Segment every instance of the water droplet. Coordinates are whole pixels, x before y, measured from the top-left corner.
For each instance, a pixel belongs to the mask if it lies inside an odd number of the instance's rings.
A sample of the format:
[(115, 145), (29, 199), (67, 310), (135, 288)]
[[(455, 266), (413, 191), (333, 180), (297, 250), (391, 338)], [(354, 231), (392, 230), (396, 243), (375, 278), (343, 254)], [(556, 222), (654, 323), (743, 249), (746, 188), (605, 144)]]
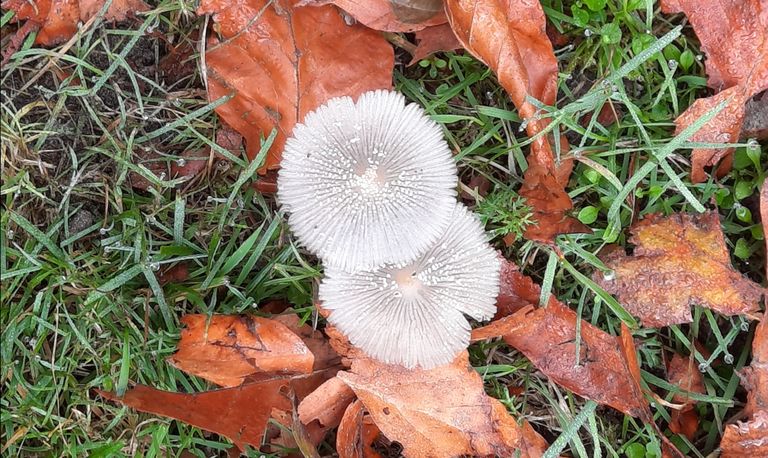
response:
[(585, 29), (584, 32), (584, 36), (586, 37), (590, 37), (593, 33), (590, 29)]
[(678, 65), (677, 61), (671, 59), (668, 61), (668, 65), (671, 70), (675, 70), (676, 69)]
[(709, 366), (710, 365), (706, 362), (704, 362), (699, 364), (698, 369), (700, 372), (704, 373), (708, 370)]
[(695, 59), (698, 61), (702, 61), (703, 59), (703, 55), (699, 54), (695, 56)]
[(104, 228), (100, 228), (99, 230), (99, 234), (102, 235), (102, 236), (107, 234), (108, 233), (108, 229)]
[(749, 322), (745, 321), (743, 321), (740, 326), (741, 331), (745, 332), (749, 331), (750, 326)]
[(750, 138), (747, 142), (747, 148), (751, 151), (757, 151), (759, 148), (759, 144), (757, 140), (753, 138)]
[(158, 271), (160, 268), (160, 264), (156, 262), (153, 262), (149, 264), (149, 266), (150, 270), (154, 271)]
[(7, 232), (7, 238), (10, 240), (12, 240), (14, 236), (14, 231), (10, 229)]
[(615, 279), (615, 271), (611, 270), (603, 273), (603, 277), (605, 281), (611, 281)]
[(182, 158), (180, 158), (176, 160), (176, 164), (180, 167), (184, 167), (185, 166), (187, 162), (186, 159)]
[(729, 353), (724, 356), (724, 362), (727, 364), (731, 364), (734, 362), (734, 358), (732, 354)]

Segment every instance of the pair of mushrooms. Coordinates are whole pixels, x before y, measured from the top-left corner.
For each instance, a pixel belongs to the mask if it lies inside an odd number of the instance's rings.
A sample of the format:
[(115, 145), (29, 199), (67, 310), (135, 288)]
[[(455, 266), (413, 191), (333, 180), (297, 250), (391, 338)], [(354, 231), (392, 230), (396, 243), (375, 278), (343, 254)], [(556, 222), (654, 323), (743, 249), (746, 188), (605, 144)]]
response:
[(418, 366), (427, 369), (451, 362), (469, 344), (470, 326), (464, 314), (479, 320), (492, 318), (499, 287), (500, 263), (496, 253), (487, 242), (482, 225), (472, 213), (456, 200), (457, 169), (440, 127), (415, 104), (407, 104), (402, 94), (382, 90), (363, 93), (355, 103), (350, 97), (333, 98), (295, 126), (292, 137), (287, 140), (278, 178), (278, 200), (288, 215), (288, 224), (300, 242), (322, 260), (326, 272), (318, 293), (324, 307), (332, 312), (327, 320), (347, 336), (353, 344), (377, 360), (410, 368)]

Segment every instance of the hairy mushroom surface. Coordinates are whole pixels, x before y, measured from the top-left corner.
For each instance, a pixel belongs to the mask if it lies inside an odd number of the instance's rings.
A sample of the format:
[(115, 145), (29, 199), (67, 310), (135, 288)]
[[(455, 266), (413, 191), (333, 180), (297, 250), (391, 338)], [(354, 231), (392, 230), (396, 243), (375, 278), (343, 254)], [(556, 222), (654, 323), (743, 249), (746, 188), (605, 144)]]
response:
[(399, 364), (409, 368), (418, 366), (427, 369), (451, 362), (456, 355), (468, 346), (471, 328), (464, 314), (479, 320), (492, 318), (496, 310), (495, 303), (499, 288), (500, 259), (487, 242), (482, 226), (475, 216), (460, 204), (454, 204), (449, 226), (434, 245), (415, 260), (409, 263), (389, 264), (374, 269), (350, 273), (340, 269), (327, 268), (325, 277), (320, 286), (319, 296), (324, 308), (330, 311), (329, 321), (348, 337), (352, 343), (370, 356), (387, 363)]
[(455, 202), (457, 178), (456, 166), (440, 127), (416, 104), (408, 104), (400, 93), (378, 90), (362, 94), (355, 103), (350, 97), (334, 98), (305, 117), (303, 123), (296, 126), (283, 154), (278, 180), (278, 200), (289, 215), (288, 223), (299, 241), (329, 266), (352, 272), (385, 264), (411, 261), (426, 251), (446, 229)]

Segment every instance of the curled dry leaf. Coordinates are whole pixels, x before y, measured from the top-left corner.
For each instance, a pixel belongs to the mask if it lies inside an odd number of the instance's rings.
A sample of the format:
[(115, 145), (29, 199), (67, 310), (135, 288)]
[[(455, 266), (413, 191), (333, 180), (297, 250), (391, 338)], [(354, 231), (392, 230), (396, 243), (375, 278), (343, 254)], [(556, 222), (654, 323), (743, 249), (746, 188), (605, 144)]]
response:
[[(712, 97), (698, 99), (676, 121), (678, 133), (724, 100), (730, 100), (727, 107), (695, 134), (690, 140), (696, 142), (726, 143), (738, 141), (745, 114), (745, 103), (755, 94), (768, 88), (768, 6), (764, 0), (664, 0), (660, 3), (665, 13), (684, 12), (693, 26), (702, 48), (707, 55), (706, 68), (708, 75), (708, 85), (720, 93)], [(697, 182), (706, 181), (705, 167), (720, 164), (716, 174), (720, 177), (730, 170), (732, 148), (709, 149), (695, 148), (692, 153), (691, 180)]]
[(233, 98), (217, 108), (217, 114), (244, 136), (249, 159), (259, 152), (261, 138), (266, 138), (275, 127), (278, 134), (267, 155), (265, 167), (272, 170), (278, 166), (285, 141), (295, 125), (306, 114), (330, 98), (346, 95), (355, 97), (368, 90), (391, 87), (394, 50), (378, 32), (359, 25), (347, 26), (335, 7), (329, 5), (317, 7), (296, 7), (291, 2), (258, 0), (202, 0), (198, 14), (213, 14), (219, 38), (210, 38), (205, 56), (209, 99), (214, 100), (231, 94)]
[(607, 275), (597, 271), (594, 276), (595, 281), (607, 291), (616, 295), (625, 307), (640, 319), (645, 326), (657, 327), (690, 322), (692, 318), (690, 308), (694, 304), (705, 306), (725, 315), (745, 314), (751, 316), (757, 311), (761, 295), (765, 294), (765, 289), (744, 277), (732, 267), (717, 213), (709, 212), (701, 215), (685, 214), (675, 214), (666, 218), (659, 215), (650, 215), (632, 227), (630, 243), (636, 244), (633, 255), (629, 257), (620, 250), (613, 252), (606, 257), (605, 264), (613, 270), (613, 274)]
[(207, 315), (185, 315), (181, 320), (187, 327), (182, 331), (177, 351), (174, 355), (168, 358), (168, 362), (179, 369), (225, 387), (232, 387), (240, 385), (250, 376), (266, 373), (296, 373), (307, 374), (313, 371), (314, 356), (301, 339), (283, 324), (277, 321), (249, 315), (215, 315), (208, 321)]
[(298, 414), (303, 424), (307, 425), (314, 421), (318, 421), (321, 426), (329, 429), (338, 426), (341, 421), (345, 411), (351, 402), (355, 400), (355, 394), (341, 379), (335, 377), (328, 380), (316, 390), (305, 397), (298, 407)]
[[(549, 121), (537, 116), (537, 108), (526, 98), (531, 97), (551, 106), (556, 102), (558, 65), (551, 43), (546, 35), (546, 20), (540, 3), (521, 0), (447, 0), (446, 5), (448, 19), (460, 43), (471, 53), (495, 71), (501, 85), (505, 88), (524, 121), (528, 135), (534, 137), (546, 127)], [(527, 239), (550, 243), (556, 234), (589, 231), (584, 225), (566, 214), (572, 207), (572, 203), (564, 188), (569, 178), (572, 160), (557, 165), (547, 136), (539, 136), (532, 144), (528, 159), (529, 167), (524, 176), (524, 183), (519, 193), (533, 209), (538, 224), (529, 226), (524, 234)], [(568, 151), (567, 141), (561, 138), (561, 151)]]
[(396, 365), (388, 365), (366, 358), (354, 359), (350, 372), (340, 372), (337, 376), (350, 386), (368, 411), (378, 427), (387, 438), (400, 443), (406, 456), (435, 457), (468, 455), (475, 456), (512, 456), (517, 449), (524, 456), (540, 456), (547, 447), (546, 442), (526, 422), (520, 427), (499, 401), (486, 395), (479, 374), (468, 364), (468, 354), (464, 351), (451, 364), (428, 370), (406, 368)]
[[(669, 362), (667, 368), (667, 380), (685, 392), (706, 393), (701, 374), (691, 357), (685, 357), (676, 353)], [(671, 409), (669, 427), (672, 432), (683, 435), (692, 441), (699, 425), (698, 415), (695, 409), (696, 402), (690, 399), (686, 393), (675, 393), (672, 399), (673, 403), (682, 404), (682, 409)]]
[(355, 400), (345, 411), (337, 432), (336, 444), (336, 448), (339, 458), (383, 458), (372, 446), (374, 442), (380, 435), (380, 431), (365, 410), (363, 403), (359, 400)]
[(763, 457), (768, 456), (768, 411), (764, 410), (756, 413), (749, 421), (743, 422), (740, 421), (735, 424), (727, 426), (720, 444), (721, 451), (720, 458), (746, 458)]
[(506, 343), (524, 354), (540, 370), (553, 381), (573, 392), (602, 404), (608, 405), (629, 415), (646, 420), (650, 419), (650, 411), (641, 391), (635, 350), (631, 337), (622, 339), (611, 335), (585, 321), (581, 321), (581, 334), (579, 344), (578, 361), (576, 350), (576, 331), (578, 317), (574, 311), (552, 298), (546, 308), (533, 309), (529, 306), (486, 326), (473, 331), (473, 341), (501, 335)]
[(462, 44), (458, 40), (449, 23), (433, 26), (415, 32), (416, 47), (412, 55), (412, 58), (408, 65), (412, 65), (436, 52), (443, 51), (450, 51), (461, 48)]
[(540, 288), (531, 278), (521, 273), (517, 265), (503, 258), (500, 276), (500, 291), (497, 300), (497, 311), (494, 320), (510, 315), (527, 306), (537, 307), (541, 296)]
[(313, 5), (311, 6), (334, 4), (345, 11), (355, 19), (366, 26), (375, 30), (394, 32), (412, 32), (420, 30), (426, 27), (442, 24), (446, 22), (442, 0), (302, 0), (299, 5)]
[[(55, 45), (68, 40), (78, 31), (78, 23), (87, 21), (96, 15), (104, 5), (105, 0), (3, 0), (0, 6), (3, 10), (12, 10), (16, 13), (12, 21), (28, 21), (24, 28), (39, 30), (35, 38), (35, 43), (47, 46)], [(103, 17), (105, 21), (121, 21), (126, 19), (129, 15), (149, 10), (148, 5), (141, 0), (113, 0)], [(25, 27), (31, 23), (32, 27)]]

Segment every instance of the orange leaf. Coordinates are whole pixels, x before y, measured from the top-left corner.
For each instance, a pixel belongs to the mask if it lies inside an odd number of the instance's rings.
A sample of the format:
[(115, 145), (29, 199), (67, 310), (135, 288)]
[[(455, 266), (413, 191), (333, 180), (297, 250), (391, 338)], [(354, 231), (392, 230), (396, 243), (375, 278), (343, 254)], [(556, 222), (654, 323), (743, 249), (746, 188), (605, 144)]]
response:
[(739, 274), (731, 265), (717, 213), (711, 212), (700, 215), (676, 214), (666, 218), (659, 215), (652, 215), (633, 226), (630, 240), (635, 246), (633, 256), (627, 256), (621, 250), (615, 251), (606, 257), (605, 264), (615, 272), (607, 277), (601, 272), (595, 272), (594, 280), (610, 293), (616, 294), (622, 303), (647, 326), (658, 327), (691, 321), (690, 304), (700, 304), (725, 315), (745, 314), (749, 315), (758, 310), (758, 302), (765, 289)]
[[(705, 393), (705, 389), (701, 375), (694, 363), (693, 356), (686, 358), (679, 354), (674, 354), (667, 367), (667, 378), (670, 383), (679, 387), (686, 392)], [(674, 403), (683, 404), (683, 408), (679, 410), (671, 410), (669, 427), (672, 432), (686, 436), (690, 440), (692, 440), (698, 428), (699, 422), (697, 413), (695, 407), (696, 402), (691, 400), (686, 394), (680, 393), (676, 393), (672, 399)]]
[(388, 439), (402, 443), (405, 456), (432, 456), (489, 455), (512, 456), (516, 450), (522, 452), (521, 456), (539, 456), (547, 447), (546, 442), (527, 425), (519, 426), (499, 401), (486, 395), (481, 378), (468, 363), (468, 354), (464, 352), (451, 364), (429, 370), (409, 369), (400, 366), (383, 364), (366, 358), (354, 359), (350, 372), (341, 372), (336, 375), (349, 385), (365, 406), (378, 427)]
[(486, 332), (485, 327), (473, 330), (473, 340), (490, 337), (494, 334), (502, 336), (507, 344), (523, 353), (535, 366), (556, 383), (579, 395), (613, 407), (627, 414), (646, 420), (650, 418), (650, 413), (639, 384), (639, 371), (631, 337), (622, 339), (610, 335), (587, 322), (582, 320), (578, 361), (576, 357), (576, 330), (577, 316), (575, 312), (553, 298), (545, 308), (534, 309), (525, 308), (510, 316), (505, 317), (486, 326), (493, 329), (493, 333)]
[(318, 421), (321, 426), (328, 428), (333, 428), (339, 425), (346, 409), (355, 398), (354, 392), (343, 382), (337, 376), (328, 380), (316, 390), (305, 397), (298, 407), (298, 413), (302, 423), (307, 425), (316, 420)]
[(339, 458), (381, 458), (381, 455), (373, 449), (372, 444), (380, 434), (380, 430), (378, 428), (365, 413), (364, 406), (360, 400), (355, 400), (345, 411), (337, 432), (336, 447)]
[(505, 259), (502, 262), (500, 277), (500, 286), (499, 295), (497, 299), (497, 311), (494, 320), (513, 314), (524, 307), (529, 305), (534, 307), (538, 307), (541, 292), (539, 286), (529, 277), (521, 273), (517, 265)]
[(758, 412), (748, 421), (726, 426), (720, 445), (722, 451), (720, 457), (723, 458), (752, 458), (768, 456), (768, 422), (768, 411), (764, 410)]
[(281, 378), (243, 385), (237, 387), (191, 394), (162, 391), (143, 385), (139, 385), (127, 391), (123, 397), (119, 397), (114, 393), (98, 390), (99, 395), (140, 411), (151, 413), (179, 420), (199, 428), (219, 434), (228, 438), (242, 451), (248, 444), (256, 448), (260, 446), (265, 427), (273, 407), (287, 411), (291, 410), (291, 401), (279, 391), (290, 384), (288, 379)]
[(451, 51), (462, 47), (451, 27), (448, 23), (425, 28), (422, 30), (415, 32), (415, 38), (417, 45), (412, 55), (412, 58), (408, 65), (412, 65), (438, 51)]
[[(737, 142), (745, 113), (744, 107), (747, 100), (755, 94), (768, 88), (768, 5), (761, 0), (664, 0), (660, 3), (665, 13), (684, 12), (693, 26), (702, 48), (707, 55), (706, 68), (709, 77), (707, 85), (721, 93), (711, 97), (698, 100), (676, 120), (677, 132), (681, 131), (721, 101), (732, 97), (727, 107), (693, 136), (690, 140), (697, 142)], [(717, 175), (722, 176), (730, 170), (732, 148), (712, 149), (697, 149), (692, 152), (691, 181), (698, 182), (707, 180), (704, 167), (717, 165), (722, 159), (726, 160), (717, 170)]]
[(302, 0), (299, 5), (313, 5), (311, 6), (334, 4), (345, 11), (355, 19), (366, 26), (375, 30), (394, 32), (414, 32), (429, 26), (435, 26), (446, 22), (442, 0)]
[[(41, 26), (34, 43), (48, 46), (59, 44), (71, 38), (78, 31), (78, 22), (86, 22), (97, 14), (104, 4), (104, 0), (3, 0), (0, 6), (4, 10), (12, 10), (16, 12), (14, 21), (28, 20)], [(113, 22), (125, 20), (129, 15), (150, 9), (142, 0), (113, 0), (104, 16), (104, 20)]]
[(214, 100), (230, 94), (235, 96), (215, 111), (245, 138), (248, 157), (252, 159), (260, 149), (260, 139), (269, 135), (273, 128), (277, 128), (277, 136), (267, 156), (265, 167), (271, 170), (278, 167), (285, 140), (297, 122), (301, 121), (305, 114), (333, 97), (346, 95), (355, 97), (368, 90), (390, 87), (394, 62), (393, 48), (377, 32), (359, 25), (347, 26), (337, 9), (331, 5), (301, 8), (284, 1), (269, 2), (265, 0), (202, 0), (198, 14), (213, 14), (219, 38), (210, 38), (205, 56), (209, 99)]
[(214, 315), (208, 323), (207, 315), (185, 315), (181, 320), (187, 327), (182, 332), (177, 352), (167, 361), (179, 369), (225, 387), (233, 387), (241, 384), (251, 376), (263, 373), (311, 373), (313, 368), (314, 357), (302, 340), (283, 324), (273, 320), (249, 315)]
[[(556, 100), (558, 67), (551, 43), (547, 37), (545, 16), (539, 3), (520, 0), (447, 0), (446, 7), (449, 21), (458, 39), (467, 50), (495, 71), (501, 85), (505, 88), (524, 122), (529, 136), (534, 137), (546, 127), (549, 121), (538, 117), (536, 108), (526, 97), (532, 97), (547, 105), (554, 105)], [(544, 242), (551, 242), (556, 234), (589, 231), (586, 227), (566, 214), (572, 207), (572, 202), (564, 190), (572, 165), (571, 161), (557, 165), (547, 136), (539, 136), (532, 144), (528, 159), (529, 167), (525, 173), (523, 186), (519, 193), (533, 209), (538, 224), (529, 226), (524, 236), (529, 239)], [(567, 141), (561, 138), (561, 151), (568, 151)]]

